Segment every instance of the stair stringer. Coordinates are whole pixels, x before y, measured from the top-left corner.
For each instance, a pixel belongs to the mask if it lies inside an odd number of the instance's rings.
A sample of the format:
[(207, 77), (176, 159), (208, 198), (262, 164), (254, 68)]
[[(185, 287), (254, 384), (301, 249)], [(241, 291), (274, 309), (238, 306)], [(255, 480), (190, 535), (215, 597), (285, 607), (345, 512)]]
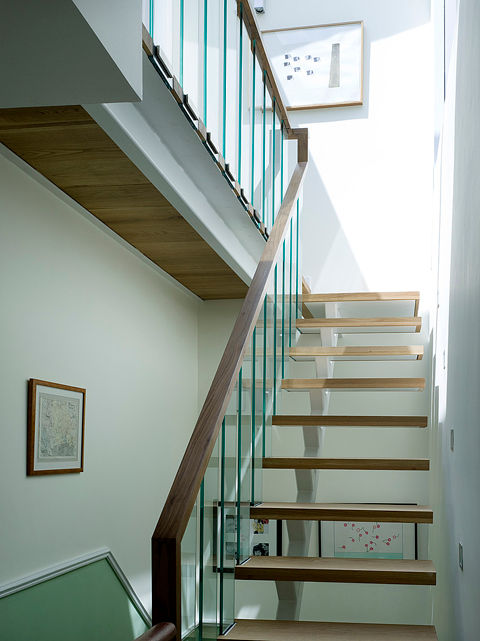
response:
[[(276, 581), (276, 586), (278, 601), (276, 616), (276, 620), (299, 620), (302, 601), (304, 582)], [(313, 523), (309, 521), (286, 521), (288, 536), (287, 556), (308, 556), (310, 545)], [(318, 470), (295, 470), (295, 476), (297, 487), (296, 502), (315, 503), (317, 499), (318, 479)], [(302, 427), (305, 457), (321, 457), (325, 428)], [(311, 414), (316, 415), (328, 414), (330, 392), (326, 390), (314, 390), (309, 393)], [(333, 377), (333, 363), (326, 357), (315, 357), (316, 378)], [(321, 346), (335, 347), (337, 343), (337, 335), (332, 328), (320, 328)], [(325, 304), (325, 316), (332, 317), (337, 316), (337, 304)]]

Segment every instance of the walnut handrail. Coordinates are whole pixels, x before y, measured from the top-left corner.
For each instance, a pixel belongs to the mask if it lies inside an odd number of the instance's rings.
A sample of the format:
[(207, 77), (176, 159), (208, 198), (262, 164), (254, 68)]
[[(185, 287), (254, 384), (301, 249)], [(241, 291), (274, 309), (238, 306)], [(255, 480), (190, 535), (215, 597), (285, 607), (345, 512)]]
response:
[(163, 622), (154, 626), (148, 630), (142, 635), (134, 641), (173, 641), (176, 637), (176, 627), (171, 623)]
[(180, 639), (181, 617), (181, 542), (226, 411), (242, 362), (247, 345), (260, 314), (270, 278), (278, 259), (300, 191), (306, 170), (308, 153), (307, 129), (292, 130), (292, 136), (298, 139), (297, 162), (270, 235), (214, 378), (160, 517), (152, 537), (152, 622), (171, 621), (177, 626), (177, 638)]

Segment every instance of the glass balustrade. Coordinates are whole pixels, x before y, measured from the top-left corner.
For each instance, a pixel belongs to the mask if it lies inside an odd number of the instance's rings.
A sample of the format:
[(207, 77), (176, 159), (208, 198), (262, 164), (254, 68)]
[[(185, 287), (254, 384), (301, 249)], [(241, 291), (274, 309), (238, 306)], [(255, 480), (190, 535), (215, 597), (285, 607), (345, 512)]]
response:
[(282, 119), (278, 96), (273, 94), (266, 69), (262, 67), (258, 54), (258, 43), (251, 39), (244, 18), (244, 4), (237, 0), (143, 0), (143, 21), (152, 38), (157, 69), (172, 90), (182, 89), (178, 98), (186, 115), (198, 129), (199, 133), (213, 160), (218, 164), (242, 205), (262, 233), (271, 231), (283, 194), (282, 190), (288, 183), (288, 149), (290, 142), (286, 133), (286, 124)]
[[(289, 350), (296, 342), (296, 320), (301, 314), (301, 260), (299, 238), (301, 202), (296, 200), (275, 265), (271, 272), (258, 320), (251, 336), (191, 515), (181, 543), (181, 633), (183, 639), (214, 640), (235, 622), (235, 567), (254, 553), (266, 553), (266, 547), (253, 550), (254, 542), (250, 507), (262, 501), (262, 458), (271, 454), (272, 418), (276, 411), (278, 396), (289, 358)], [(224, 174), (243, 206), (266, 237), (273, 228), (297, 162), (297, 140), (291, 139), (289, 127), (280, 114), (285, 113), (279, 97), (273, 94), (267, 70), (262, 67), (258, 42), (251, 40), (242, 2), (235, 0), (151, 0), (144, 2), (143, 20), (153, 39), (155, 64), (164, 81), (171, 89), (191, 123), (195, 121), (204, 144)]]
[(301, 205), (296, 203), (276, 269), (272, 274), (259, 318), (248, 345), (213, 452), (209, 461), (192, 515), (182, 541), (182, 639), (213, 640), (233, 624), (235, 616), (235, 566), (254, 554), (253, 522), (250, 518), (250, 507), (262, 500), (262, 458), (271, 454), (272, 415), (276, 412), (276, 400), (288, 358), (288, 350), (295, 342), (295, 324), (301, 303), (301, 289), (298, 244), (298, 218)]

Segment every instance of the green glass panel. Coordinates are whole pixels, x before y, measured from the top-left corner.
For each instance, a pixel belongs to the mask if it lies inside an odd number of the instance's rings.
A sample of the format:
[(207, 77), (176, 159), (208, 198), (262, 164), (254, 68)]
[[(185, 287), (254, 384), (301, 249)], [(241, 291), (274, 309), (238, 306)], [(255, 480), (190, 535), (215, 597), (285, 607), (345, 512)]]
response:
[(184, 48), (184, 0), (180, 0), (180, 4), (179, 8), (180, 14), (180, 50), (179, 57), (180, 55), (179, 72), (179, 82), (183, 87), (183, 70)]
[(263, 132), (263, 97), (264, 87), (262, 71), (256, 56), (254, 58), (255, 93), (255, 98), (252, 117), (254, 124), (252, 127), (252, 141), (253, 151), (252, 171), (253, 181), (252, 204), (261, 217), (263, 210)]
[(274, 222), (276, 213), (275, 208), (276, 202), (275, 198), (276, 194), (275, 192), (276, 180), (276, 101), (273, 97), (272, 106), (272, 155), (271, 159), (272, 173), (272, 184), (271, 207), (271, 226), (273, 227)]
[(200, 495), (200, 548), (202, 552), (200, 556), (200, 574), (199, 607), (201, 638), (206, 639), (215, 638), (218, 633), (218, 621), (217, 606), (220, 574), (217, 567), (218, 558), (217, 551), (220, 520), (218, 512), (221, 496), (220, 479), (221, 457), (221, 441), (222, 435), (220, 434), (216, 442), (206, 470)]
[(228, 0), (223, 0), (223, 71), (222, 94), (222, 154), (225, 159), (226, 153), (226, 120), (227, 98), (227, 45), (228, 23)]
[(76, 641), (107, 639), (118, 641), (130, 641), (144, 633), (149, 627), (137, 610), (119, 579), (106, 559), (102, 559), (4, 597), (0, 599), (0, 640), (5, 641)]
[(207, 116), (208, 112), (207, 108), (208, 86), (208, 0), (203, 0), (203, 29), (204, 33), (203, 46), (203, 120), (206, 127), (207, 127)]
[(187, 635), (198, 626), (197, 600), (197, 584), (198, 550), (197, 546), (198, 520), (198, 499), (197, 499), (181, 543), (181, 608), (182, 612), (181, 621), (181, 627), (182, 637)]
[(234, 571), (237, 555), (237, 508), (236, 492), (237, 476), (237, 424), (238, 382), (231, 397), (224, 421), (221, 464), (221, 499), (220, 503), (221, 509), (221, 528), (223, 532), (223, 541), (221, 541), (219, 554), (220, 560), (219, 567), (221, 586), (220, 590), (222, 606), (220, 610), (221, 620), (221, 629), (225, 630), (234, 622), (235, 610), (235, 590)]
[(266, 72), (263, 72), (263, 98), (262, 131), (262, 222), (267, 225), (267, 194), (266, 183), (267, 161), (267, 139), (266, 116), (267, 95), (266, 78)]
[(239, 9), (239, 44), (238, 67), (238, 151), (237, 172), (238, 182), (242, 185), (242, 110), (243, 88), (243, 4), (240, 2)]

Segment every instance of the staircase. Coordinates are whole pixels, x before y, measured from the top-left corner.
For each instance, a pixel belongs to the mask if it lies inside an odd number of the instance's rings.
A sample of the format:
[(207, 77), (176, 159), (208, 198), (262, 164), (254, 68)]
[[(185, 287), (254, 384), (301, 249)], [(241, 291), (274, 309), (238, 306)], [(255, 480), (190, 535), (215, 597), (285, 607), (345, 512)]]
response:
[[(289, 542), (286, 556), (252, 556), (235, 567), (235, 580), (240, 581), (275, 581), (279, 603), (276, 620), (237, 620), (230, 630), (217, 639), (252, 641), (267, 641), (280, 639), (396, 641), (411, 639), (434, 641), (437, 637), (433, 626), (299, 621), (304, 582), (356, 584), (359, 591), (366, 584), (396, 585), (411, 586), (432, 586), (436, 584), (436, 571), (431, 561), (414, 558), (368, 558), (368, 554), (345, 556), (311, 556), (312, 522), (337, 522), (349, 527), (356, 522), (380, 528), (380, 524), (432, 524), (434, 514), (429, 506), (412, 504), (346, 503), (316, 502), (319, 470), (351, 470), (360, 472), (356, 478), (358, 485), (362, 483), (361, 471), (403, 471), (417, 474), (429, 470), (429, 459), (419, 457), (397, 458), (393, 450), (389, 458), (379, 457), (323, 456), (320, 432), (329, 429), (388, 429), (427, 428), (427, 416), (403, 415), (342, 415), (328, 413), (332, 393), (355, 391), (359, 394), (375, 392), (423, 392), (426, 379), (419, 377), (372, 377), (340, 378), (334, 376), (334, 363), (341, 361), (421, 360), (425, 351), (421, 345), (336, 345), (346, 331), (368, 332), (370, 340), (382, 338), (387, 327), (390, 339), (400, 332), (419, 333), (422, 321), (418, 316), (419, 292), (368, 293), (345, 294), (303, 294), (304, 317), (297, 320), (296, 326), (300, 334), (308, 334), (308, 344), (289, 348), (290, 368), (298, 371), (301, 362), (315, 368), (316, 376), (312, 378), (284, 377), (280, 384), (281, 394), (308, 393), (310, 401), (311, 414), (276, 413), (272, 419), (272, 428), (278, 428), (280, 445), (285, 428), (297, 429), (297, 439), (303, 440), (304, 456), (264, 456), (262, 462), (265, 475), (271, 470), (295, 470), (297, 501), (264, 501), (250, 508), (250, 519), (285, 521)], [(390, 305), (413, 303), (413, 316), (377, 317), (340, 317), (338, 304), (348, 303), (349, 309), (365, 302), (386, 302)], [(313, 316), (310, 308), (319, 305), (324, 316)], [(280, 404), (289, 406), (283, 397)]]

